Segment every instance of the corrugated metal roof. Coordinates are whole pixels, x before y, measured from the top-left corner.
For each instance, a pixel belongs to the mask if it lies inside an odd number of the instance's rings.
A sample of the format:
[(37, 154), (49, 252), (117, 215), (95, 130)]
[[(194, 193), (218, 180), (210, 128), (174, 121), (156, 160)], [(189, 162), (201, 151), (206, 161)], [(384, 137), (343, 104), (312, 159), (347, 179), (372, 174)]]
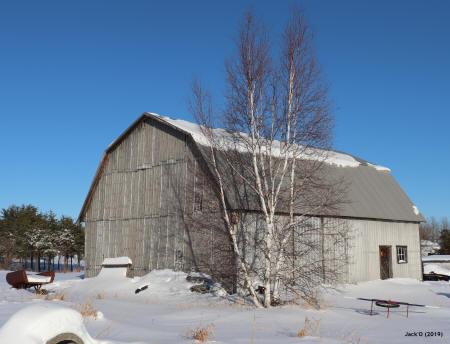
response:
[(373, 219), (382, 219), (398, 221), (418, 222), (425, 221), (420, 213), (416, 213), (413, 204), (389, 171), (379, 171), (369, 166), (362, 165), (357, 167), (345, 167), (327, 166), (326, 169), (334, 178), (341, 178), (345, 181), (347, 188), (347, 198), (348, 202), (342, 205), (339, 213), (343, 216)]
[[(379, 170), (364, 163), (356, 167), (343, 167), (336, 165), (323, 163), (313, 183), (325, 186), (330, 185), (342, 194), (330, 197), (332, 202), (337, 201), (328, 208), (321, 206), (323, 202), (319, 194), (314, 196), (314, 186), (303, 188), (301, 193), (296, 200), (295, 212), (299, 214), (323, 215), (370, 219), (411, 222), (420, 222), (425, 221), (421, 214), (416, 212), (413, 204), (392, 175), (388, 170)], [(241, 209), (253, 211), (260, 211), (260, 206), (256, 196), (236, 183), (228, 182), (228, 186), (225, 191), (230, 207), (234, 209)], [(279, 204), (278, 211), (287, 213), (289, 209), (287, 204)], [(208, 161), (207, 150), (200, 146), (203, 155)], [(282, 187), (282, 192), (288, 192), (288, 183)], [(328, 213), (318, 213), (313, 209), (320, 209)], [(219, 162), (223, 160), (218, 153), (217, 158)], [(305, 165), (311, 162), (303, 161)]]
[[(349, 217), (411, 222), (422, 222), (424, 219), (421, 214), (417, 212), (414, 205), (391, 174), (388, 168), (383, 167), (372, 164), (360, 158), (344, 152), (336, 152), (353, 158), (361, 164), (355, 167), (344, 167), (340, 165), (332, 164), (325, 164), (322, 173), (324, 174), (323, 178), (327, 179), (332, 183), (335, 181), (341, 181), (346, 187), (346, 201), (339, 205), (338, 215), (344, 217)], [(243, 193), (230, 188), (227, 190), (229, 203), (234, 207), (239, 208), (238, 203), (245, 204), (244, 208), (250, 210), (260, 210), (256, 200), (236, 201), (238, 197), (236, 193)], [(178, 128), (189, 135), (191, 130), (186, 130), (186, 121), (167, 119), (169, 125), (177, 127), (178, 122), (184, 123)], [(166, 117), (156, 115), (160, 121), (166, 121)], [(204, 149), (200, 149), (206, 160), (208, 159)], [(199, 146), (202, 147), (204, 143), (203, 141), (198, 141)], [(191, 136), (196, 142), (197, 133)], [(314, 203), (314, 200), (309, 199), (308, 202)], [(315, 215), (327, 215), (325, 214), (312, 214)], [(300, 205), (303, 200), (299, 200)], [(150, 114), (151, 117), (156, 114)]]

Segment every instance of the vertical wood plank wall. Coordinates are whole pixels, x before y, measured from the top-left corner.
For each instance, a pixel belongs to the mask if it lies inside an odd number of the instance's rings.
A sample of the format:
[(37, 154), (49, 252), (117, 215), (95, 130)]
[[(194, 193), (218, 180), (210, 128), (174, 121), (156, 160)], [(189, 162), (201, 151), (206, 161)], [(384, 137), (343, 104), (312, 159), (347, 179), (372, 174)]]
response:
[[(195, 155), (185, 135), (154, 120), (146, 119), (136, 128), (111, 152), (85, 215), (86, 239), (86, 273), (88, 277), (96, 275), (100, 270), (103, 259), (107, 257), (127, 256), (132, 259), (135, 275), (142, 275), (153, 269), (201, 270), (222, 277), (230, 272), (218, 265), (224, 263), (223, 258), (215, 262), (213, 258), (218, 256), (227, 242), (220, 222), (214, 229), (205, 218), (204, 213), (195, 214), (193, 210), (193, 192), (196, 187), (205, 187), (211, 195), (211, 186), (204, 182), (200, 185), (195, 185), (197, 180), (207, 180)], [(227, 251), (225, 259), (232, 259)], [(221, 217), (214, 214), (216, 219)]]

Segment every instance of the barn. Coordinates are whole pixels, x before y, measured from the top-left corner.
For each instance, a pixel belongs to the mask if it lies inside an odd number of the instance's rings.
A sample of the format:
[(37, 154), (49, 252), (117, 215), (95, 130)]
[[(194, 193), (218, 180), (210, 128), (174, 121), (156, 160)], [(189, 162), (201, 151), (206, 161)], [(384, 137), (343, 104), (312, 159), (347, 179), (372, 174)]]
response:
[[(79, 215), (79, 221), (84, 223), (86, 235), (85, 243), (86, 277), (95, 276), (99, 271), (104, 258), (126, 256), (132, 258), (134, 275), (143, 275), (154, 269), (170, 269), (186, 271), (200, 271), (210, 274), (230, 289), (234, 289), (237, 282), (236, 261), (223, 225), (213, 177), (204, 155), (196, 124), (151, 113), (144, 113), (107, 148), (100, 163)], [(326, 173), (344, 178), (348, 185), (348, 201), (336, 215), (314, 214), (318, 224), (333, 221), (346, 224), (352, 231), (351, 240), (342, 249), (349, 257), (343, 281), (351, 283), (355, 282), (396, 277), (408, 277), (418, 279), (422, 278), (419, 232), (419, 223), (424, 219), (387, 168), (374, 165), (348, 154), (332, 152), (337, 164), (331, 163)], [(253, 228), (255, 234), (258, 230), (258, 215), (256, 210), (232, 201), (231, 196), (228, 203), (236, 214), (248, 214), (240, 217), (241, 225)]]

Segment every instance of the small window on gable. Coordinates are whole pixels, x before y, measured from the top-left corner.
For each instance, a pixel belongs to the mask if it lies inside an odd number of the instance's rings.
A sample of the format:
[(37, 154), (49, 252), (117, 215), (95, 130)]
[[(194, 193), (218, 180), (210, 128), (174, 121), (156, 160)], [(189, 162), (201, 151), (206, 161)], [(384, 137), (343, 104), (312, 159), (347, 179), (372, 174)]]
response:
[(407, 246), (396, 246), (397, 252), (397, 263), (400, 264), (407, 263)]

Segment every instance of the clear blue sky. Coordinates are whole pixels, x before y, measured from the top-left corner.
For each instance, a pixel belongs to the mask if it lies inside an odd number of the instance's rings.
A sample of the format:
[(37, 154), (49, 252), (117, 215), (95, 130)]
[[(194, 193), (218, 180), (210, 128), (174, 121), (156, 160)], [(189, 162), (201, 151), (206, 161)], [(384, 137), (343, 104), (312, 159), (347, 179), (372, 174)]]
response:
[[(242, 14), (250, 6), (276, 33), (281, 30), (293, 2), (272, 1), (0, 1), (0, 208), (13, 204), (33, 203), (43, 210), (54, 210), (58, 214), (77, 216), (103, 151), (144, 110), (190, 119), (186, 106), (191, 79), (196, 76), (218, 92), (223, 88), (223, 60), (232, 53), (233, 37)], [(450, 1), (300, 1), (315, 32), (318, 56), (330, 85), (336, 120), (335, 147), (391, 168), (394, 175), (425, 216), (450, 216)]]

